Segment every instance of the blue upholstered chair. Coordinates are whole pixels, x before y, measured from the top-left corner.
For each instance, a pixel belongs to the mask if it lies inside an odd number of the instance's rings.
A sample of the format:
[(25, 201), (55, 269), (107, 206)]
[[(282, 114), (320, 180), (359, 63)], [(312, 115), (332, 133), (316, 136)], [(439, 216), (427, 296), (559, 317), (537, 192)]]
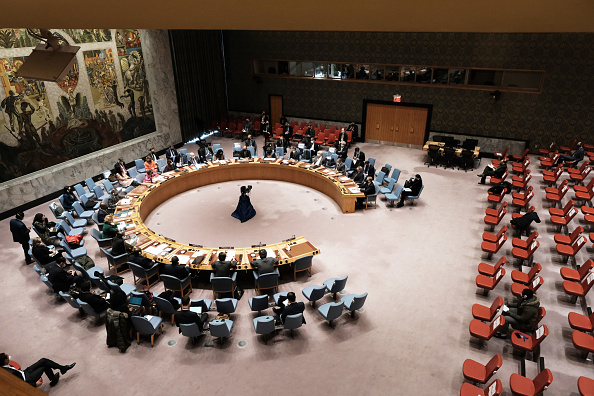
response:
[(160, 317), (152, 316), (150, 320), (145, 317), (139, 316), (132, 316), (131, 318), (133, 326), (134, 326), (137, 332), (137, 343), (140, 344), (140, 335), (151, 335), (151, 347), (155, 346), (154, 345), (154, 336), (158, 329), (160, 329), (163, 335), (162, 323), (162, 319)]
[(315, 306), (315, 303), (325, 295), (326, 291), (326, 286), (324, 286), (313, 285), (305, 288), (302, 291), (303, 296), (309, 300), (312, 304), (312, 306)]
[[(83, 195), (81, 198), (82, 205), (85, 209), (87, 206), (87, 204), (89, 200), (90, 199)], [(99, 208), (100, 204), (99, 202), (96, 202), (93, 206), (92, 210), (91, 210), (93, 213)], [(90, 195), (95, 196), (94, 192)]]
[(248, 301), (251, 310), (253, 311), (257, 311), (259, 316), (260, 315), (262, 310), (269, 308), (268, 297), (267, 295), (257, 295), (259, 296), (250, 297)]
[(102, 268), (98, 266), (95, 266), (87, 270), (80, 264), (78, 262), (74, 262), (73, 265), (77, 271), (79, 271), (85, 280), (89, 280), (94, 285), (101, 288), (106, 291), (108, 290), (107, 285), (105, 285), (101, 279), (100, 275), (105, 274)]
[(110, 195), (106, 194), (105, 194), (104, 190), (99, 186), (98, 185), (93, 188), (93, 191), (97, 199), (97, 200), (101, 200), (105, 197), (107, 197)]
[(403, 185), (398, 184), (395, 189), (393, 193), (389, 194), (385, 194), (385, 196), (386, 200), (390, 202), (393, 207), (394, 203), (394, 202), (400, 199), (403, 189)]
[(55, 293), (55, 291), (53, 287), (53, 284), (48, 280), (47, 276), (43, 275), (40, 276), (41, 281), (45, 284), (52, 293)]
[(370, 164), (370, 165), (375, 167), (375, 165), (376, 159), (374, 158), (369, 157), (368, 160)]
[(61, 220), (65, 219), (65, 216), (63, 212), (59, 217), (56, 213), (56, 209), (58, 206), (59, 205), (55, 202), (51, 202), (49, 205), (49, 207), (53, 214), (56, 219)]
[(374, 185), (375, 189), (374, 194), (367, 195), (365, 198), (365, 208), (367, 208), (369, 204), (373, 203), (373, 207), (376, 208), (377, 208), (377, 196), (379, 192), (380, 186), (379, 188), (379, 184), (375, 184), (375, 180), (374, 182)]
[(385, 173), (383, 171), (379, 171), (377, 174), (376, 178), (373, 182), (376, 186), (380, 185), (381, 186), (385, 177)]
[(236, 308), (237, 308), (238, 300), (233, 298), (224, 298), (222, 299), (216, 299), (215, 301), (217, 312), (222, 313), (230, 314), (235, 312)]
[(61, 240), (60, 245), (64, 250), (64, 257), (72, 263), (73, 262), (78, 258), (79, 258), (87, 254), (87, 252), (86, 248), (82, 247), (71, 249), (67, 242), (66, 242), (65, 239)]
[(33, 266), (34, 271), (40, 276), (45, 275), (45, 272), (39, 265), (35, 264)]
[(128, 262), (128, 265), (132, 272), (135, 285), (139, 280), (144, 279), (147, 290), (149, 288), (160, 280), (158, 269), (159, 269), (159, 264), (155, 263), (150, 269), (146, 269), (136, 263)]
[(141, 159), (136, 159), (135, 162), (136, 171), (139, 173), (145, 173), (146, 171), (144, 167), (144, 161)]
[[(156, 307), (159, 312), (159, 316), (163, 317), (162, 316), (163, 314), (170, 315), (171, 319), (171, 324), (174, 325), (174, 315), (177, 311), (171, 303), (171, 302), (154, 294), (153, 301)], [(181, 303), (181, 299), (175, 298), (180, 303)]]
[(98, 227), (99, 231), (102, 231), (102, 228), (104, 223), (100, 222), (99, 223), (98, 214), (96, 211), (92, 216), (91, 218), (95, 223)]
[(109, 280), (107, 280), (107, 284), (110, 288), (110, 289), (115, 291), (118, 290), (122, 291), (128, 298), (131, 294), (131, 293), (136, 291), (136, 287), (132, 284), (124, 283), (122, 285), (118, 285), (118, 284)]
[(287, 315), (285, 318), (285, 320), (283, 324), (283, 328), (287, 330), (290, 330), (290, 334), (293, 339), (293, 330), (298, 328), (302, 326), (304, 321), (303, 317), (303, 313), (297, 313), (299, 314)]
[(131, 169), (127, 169), (128, 175), (132, 178), (136, 180), (139, 174), (135, 168), (129, 168)]
[(344, 302), (340, 301), (341, 302), (332, 302), (324, 304), (318, 308), (318, 312), (328, 321), (331, 328), (333, 320), (337, 319), (342, 313), (344, 306)]
[(284, 147), (280, 146), (281, 147), (276, 147), (276, 154), (277, 158), (283, 158), (285, 153), (284, 152)]
[(216, 297), (216, 293), (233, 293), (235, 289), (235, 284), (237, 275), (237, 271), (232, 273), (231, 277), (215, 277), (214, 272), (210, 274), (210, 280), (212, 285), (213, 295), (213, 299), (217, 298)]
[(167, 165), (166, 159), (162, 158), (159, 158), (157, 161), (157, 165), (159, 173), (162, 173)]
[(64, 212), (65, 218), (72, 228), (83, 228), (83, 232), (84, 232), (84, 228), (87, 224), (87, 219), (83, 219), (75, 220), (71, 213), (69, 212)]
[(415, 199), (416, 200), (419, 199), (420, 195), (424, 188), (424, 185), (422, 185), (419, 191), (418, 195), (414, 196), (407, 196), (406, 199), (410, 200), (411, 204), (413, 204)]
[(388, 182), (388, 184), (391, 180), (395, 180), (395, 183), (397, 183), (400, 175), (401, 174), (401, 170), (397, 168), (393, 168), (392, 171), (391, 177), (385, 177), (384, 182)]
[(312, 263), (313, 255), (307, 255), (309, 256), (305, 256), (298, 259), (292, 264), (294, 272), (294, 281), (296, 281), (296, 276), (297, 272), (307, 271), (310, 277), (311, 275)]
[(91, 192), (86, 193), (83, 187), (80, 183), (76, 183), (78, 184), (74, 185), (74, 189), (80, 199), (82, 200), (82, 197), (85, 196), (88, 198), (89, 198), (95, 195), (93, 194), (95, 193)]
[(103, 238), (102, 236), (102, 232), (95, 228), (91, 228), (91, 235), (97, 242), (99, 247), (102, 248), (106, 248), (111, 247), (113, 239), (114, 238)]
[[(389, 173), (392, 168), (392, 165), (388, 164), (385, 164), (384, 167), (387, 168), (388, 172), (383, 172), (385, 173), (385, 177), (387, 177)], [(376, 172), (376, 176), (377, 176), (379, 172)]]
[(175, 277), (163, 274), (161, 274), (160, 277), (163, 282), (165, 289), (180, 293), (182, 297), (192, 292), (191, 275), (188, 275), (185, 279), (181, 280)]
[(189, 324), (180, 324), (179, 327), (183, 336), (187, 337), (191, 339), (193, 344), (195, 345), (199, 337), (203, 335), (203, 334), (199, 329), (198, 325), (196, 323), (193, 323)]
[(348, 276), (345, 276), (341, 278), (332, 278), (327, 280), (323, 283), (325, 287), (328, 292), (333, 294), (333, 297), (335, 301), (336, 299), (337, 293), (341, 291), (345, 288), (347, 280), (348, 280)]
[(255, 282), (256, 294), (261, 294), (262, 289), (272, 289), (276, 290), (278, 287), (278, 281), (280, 274), (277, 267), (274, 272), (260, 275), (255, 271), (253, 271), (253, 274)]
[(101, 247), (100, 249), (107, 258), (108, 264), (108, 269), (113, 268), (116, 274), (126, 271), (130, 269), (128, 265), (128, 254), (126, 253), (116, 256), (111, 255), (112, 248), (105, 249)]
[(82, 308), (71, 295), (60, 291), (58, 294), (74, 308), (77, 309), (82, 310)]
[(351, 312), (351, 316), (355, 318), (355, 311), (356, 311), (362, 308), (366, 300), (368, 293), (366, 292), (360, 295), (354, 294), (350, 294), (345, 296), (341, 298), (341, 302), (343, 302), (345, 308)]
[(218, 339), (222, 347), (222, 342), (224, 338), (229, 337), (233, 326), (233, 321), (225, 319), (215, 319), (209, 323), (209, 328), (211, 336)]
[(80, 234), (82, 235), (84, 231), (84, 227), (75, 228), (71, 228), (64, 220), (62, 220), (58, 223), (58, 227), (63, 231), (65, 235), (76, 235)]
[(279, 305), (279, 299), (282, 295), (282, 297), (286, 297), (288, 294), (288, 292), (278, 292), (273, 295), (273, 299), (275, 303), (275, 305)]
[[(275, 324), (274, 317), (270, 316), (261, 316), (253, 319), (253, 324), (256, 334), (266, 335), (275, 332)], [(265, 344), (267, 344), (268, 339), (265, 337)]]
[(91, 316), (95, 318), (95, 325), (97, 325), (102, 315), (105, 314), (107, 309), (103, 311), (99, 312), (96, 312), (88, 303), (84, 302), (77, 298), (76, 303), (80, 305), (81, 309), (89, 316)]
[(85, 183), (89, 192), (92, 192), (96, 194), (94, 190), (95, 190), (96, 185), (92, 178), (88, 177), (90, 178), (85, 179)]
[(391, 179), (388, 184), (387, 187), (380, 187), (379, 192), (380, 193), (384, 194), (384, 195), (392, 193), (393, 190), (396, 182), (394, 179)]

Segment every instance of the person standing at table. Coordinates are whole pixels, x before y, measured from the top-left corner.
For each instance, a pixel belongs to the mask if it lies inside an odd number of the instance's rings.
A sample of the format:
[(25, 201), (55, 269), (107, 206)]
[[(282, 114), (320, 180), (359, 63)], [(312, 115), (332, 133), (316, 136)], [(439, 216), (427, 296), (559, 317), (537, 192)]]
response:
[(261, 258), (252, 261), (251, 264), (257, 271), (259, 275), (265, 274), (267, 273), (271, 273), (275, 271), (275, 266), (278, 265), (278, 260), (273, 257), (267, 257), (267, 251), (264, 249), (259, 249), (259, 257)]
[(22, 212), (18, 212), (15, 217), (15, 218), (10, 220), (10, 230), (13, 236), (13, 241), (21, 244), (26, 260), (26, 264), (31, 264), (33, 261), (31, 257), (28, 252), (29, 248), (29, 241), (30, 227), (28, 227), (23, 223), (24, 213)]

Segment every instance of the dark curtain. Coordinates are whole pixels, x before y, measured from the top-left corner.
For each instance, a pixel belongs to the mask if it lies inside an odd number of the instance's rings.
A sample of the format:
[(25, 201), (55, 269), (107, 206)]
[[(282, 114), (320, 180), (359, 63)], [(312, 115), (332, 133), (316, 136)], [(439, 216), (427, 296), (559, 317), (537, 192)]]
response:
[(227, 115), (227, 102), (224, 63), (221, 30), (169, 30), (172, 56), (178, 101), (179, 115), (183, 141), (186, 142), (202, 135), (202, 133), (210, 129), (213, 121), (217, 121)]

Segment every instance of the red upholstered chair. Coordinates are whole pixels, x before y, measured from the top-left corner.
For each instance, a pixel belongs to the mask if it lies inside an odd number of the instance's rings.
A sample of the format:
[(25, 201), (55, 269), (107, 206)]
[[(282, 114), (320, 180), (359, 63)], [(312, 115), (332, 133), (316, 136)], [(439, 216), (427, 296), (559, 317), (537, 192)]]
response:
[(507, 235), (503, 234), (496, 242), (483, 241), (481, 245), (481, 249), (485, 252), (488, 253), (488, 257), (489, 261), (491, 259), (493, 254), (497, 254), (500, 249), (507, 240)]
[(535, 396), (540, 394), (553, 382), (553, 375), (549, 369), (544, 369), (532, 380), (529, 379), (516, 373), (513, 373), (510, 378), (510, 386), (513, 395), (526, 396)]
[[(575, 193), (575, 199), (578, 200), (582, 201), (585, 203), (587, 202), (590, 206), (592, 205), (592, 201), (594, 198), (594, 189), (589, 189), (585, 191), (580, 191), (576, 190)], [(576, 187), (581, 187), (583, 186), (574, 185), (574, 190), (575, 188)], [(592, 177), (591, 182), (594, 181), (594, 177), (593, 179)]]
[(554, 152), (549, 154), (549, 156), (541, 157), (540, 158), (540, 163), (541, 167), (546, 168), (547, 170), (551, 168), (556, 166), (556, 162), (557, 162), (560, 156), (560, 154), (556, 151)]
[(560, 151), (568, 153), (569, 152), (573, 151), (577, 143), (577, 139), (574, 139), (572, 143), (568, 146), (561, 146), (559, 147)]
[(499, 216), (501, 211), (507, 206), (507, 202), (503, 202), (501, 206), (497, 209), (493, 208), (487, 208), (485, 211), (485, 215), (490, 216)]
[(327, 141), (323, 144), (330, 146), (334, 145), (334, 144), (336, 141), (336, 137), (335, 133), (329, 133)]
[(538, 348), (541, 343), (548, 335), (549, 331), (546, 325), (542, 325), (530, 335), (523, 333), (519, 331), (513, 331), (511, 338), (512, 344), (514, 348), (521, 350), (525, 352), (535, 352)]
[(581, 173), (589, 166), (589, 162), (588, 161), (584, 161), (580, 167), (581, 168), (571, 168), (573, 167), (567, 168), (567, 172), (571, 175), (572, 174), (577, 174)]
[[(514, 225), (510, 223), (511, 225), (513, 230), (518, 231), (515, 233), (521, 236), (522, 235), (524, 231), (526, 231), (526, 235), (528, 235), (529, 227), (525, 229), (519, 229)], [(524, 215), (520, 213), (512, 213), (512, 219), (515, 219), (520, 217)], [(533, 206), (532, 206), (525, 212), (528, 213), (535, 211), (535, 207)]]
[(502, 177), (501, 178), (497, 178), (493, 176), (490, 177), (489, 182), (491, 185), (495, 185), (503, 181), (505, 181), (509, 173), (507, 170), (506, 171)]
[(522, 154), (515, 154), (511, 156), (512, 161), (517, 162), (521, 162), (526, 158), (529, 151), (529, 148), (526, 148)]
[(563, 187), (567, 186), (569, 182), (569, 179), (564, 179), (558, 187), (554, 186), (549, 186), (545, 188), (545, 192), (548, 194), (552, 194), (559, 195), (562, 191)]
[(594, 396), (594, 380), (584, 376), (580, 376), (578, 379), (578, 389), (581, 396)]
[(518, 174), (525, 173), (527, 170), (528, 165), (530, 164), (530, 160), (528, 156), (526, 156), (523, 161), (515, 163), (512, 164), (512, 172)]
[(589, 273), (594, 266), (594, 262), (592, 259), (588, 259), (585, 263), (576, 270), (572, 268), (563, 267), (560, 269), (560, 273), (563, 279), (575, 282), (582, 282)]
[(559, 192), (547, 192), (546, 195), (546, 200), (550, 202), (551, 202), (551, 206), (554, 207), (558, 204), (560, 205), (562, 200), (565, 196), (569, 190), (567, 183), (561, 185), (558, 191)]
[(566, 234), (568, 230), (568, 225), (571, 221), (577, 215), (577, 211), (576, 209), (572, 207), (565, 216), (560, 216), (552, 215), (551, 218), (551, 222), (556, 225), (559, 226), (558, 232), (560, 232), (563, 227), (566, 229)]
[(503, 362), (501, 355), (497, 354), (492, 357), (488, 363), (484, 365), (471, 359), (466, 359), (463, 364), (463, 374), (466, 379), (475, 383), (486, 384), (490, 379), (498, 370), (502, 366)]
[(505, 319), (502, 315), (498, 315), (495, 319), (490, 325), (486, 323), (476, 319), (472, 320), (469, 326), (469, 331), (471, 336), (475, 337), (481, 340), (489, 340), (505, 323)]
[(524, 240), (520, 238), (513, 238), (512, 243), (513, 247), (516, 247), (524, 249), (528, 249), (528, 248), (532, 243), (539, 235), (537, 231), (533, 231), (526, 240)]
[[(583, 185), (583, 181), (584, 181), (591, 171), (591, 167), (586, 165), (585, 169), (582, 165), (582, 168), (584, 168), (581, 172), (577, 173), (570, 173), (570, 177), (572, 181), (573, 180), (575, 184), (579, 185)], [(589, 161), (585, 161), (584, 164), (589, 164)]]
[(512, 186), (521, 190), (526, 188), (528, 184), (532, 177), (531, 172), (530, 170), (527, 170), (523, 175), (519, 176), (512, 176)]
[(587, 192), (593, 189), (594, 189), (594, 178), (592, 178), (589, 183), (585, 186), (581, 185), (574, 185), (573, 188), (576, 193), (579, 191), (582, 192)]
[(500, 160), (506, 157), (509, 149), (509, 146), (508, 146), (501, 152), (494, 152), (495, 159), (496, 158)]
[(233, 132), (235, 136), (236, 135), (241, 136), (243, 133), (244, 124), (243, 122), (239, 122), (237, 125), (236, 130)]
[(573, 301), (576, 302), (578, 297), (585, 297), (585, 296), (591, 288), (594, 283), (594, 273), (589, 273), (586, 277), (581, 283), (569, 281), (567, 280), (563, 281), (563, 286), (565, 293), (573, 297)]
[(503, 190), (498, 194), (496, 194), (489, 192), (488, 195), (488, 202), (494, 206), (499, 203), (501, 203), (506, 194), (506, 190), (505, 189), (501, 189)]
[(490, 277), (494, 277), (502, 266), (507, 262), (506, 256), (502, 256), (495, 265), (491, 265), (483, 262), (479, 263), (478, 267), (478, 271), (479, 273)]
[(304, 131), (300, 129), (298, 129), (296, 133), (295, 131), (292, 137), (292, 141), (296, 142), (300, 142), (303, 138), (304, 134)]
[(508, 227), (505, 225), (500, 228), (500, 229), (497, 234), (489, 233), (491, 232), (484, 232), (482, 235), (483, 241), (494, 242), (496, 242), (502, 235), (507, 233)]
[(532, 282), (533, 280), (539, 273), (542, 269), (542, 265), (539, 263), (535, 263), (531, 268), (529, 272), (525, 273), (517, 270), (513, 270), (511, 274), (512, 280), (514, 282), (520, 283), (526, 285)]
[(463, 383), (460, 392), (460, 396), (498, 396), (502, 393), (503, 389), (501, 380), (496, 379), (484, 390), (476, 386), (469, 383)]
[(577, 330), (584, 332), (594, 332), (594, 315), (589, 307), (588, 309), (589, 316), (584, 315), (574, 312), (570, 312), (568, 315), (568, 320), (569, 324), (572, 329)]
[(322, 144), (324, 144), (326, 137), (326, 133), (324, 132), (320, 132), (316, 139), (315, 143)]
[(320, 125), (320, 129), (323, 131), (326, 130), (327, 126), (325, 123)]
[[(315, 137), (317, 139), (320, 133), (320, 128), (314, 127)], [(313, 125), (312, 126), (313, 128)]]
[(475, 319), (489, 322), (493, 320), (499, 309), (503, 306), (504, 302), (502, 297), (498, 296), (493, 302), (491, 306), (487, 307), (480, 304), (474, 304), (472, 307), (472, 314)]
[(275, 139), (279, 139), (282, 135), (283, 131), (282, 128), (277, 128), (275, 131), (275, 133), (273, 137)]
[(236, 128), (236, 123), (233, 121), (229, 121), (229, 123), (226, 131), (225, 132), (233, 134), (235, 132)]
[(260, 120), (255, 120), (253, 124), (253, 128), (254, 132), (259, 133), (261, 130), (261, 124)]
[(298, 125), (298, 121), (293, 120), (292, 122), (291, 120), (290, 126), (291, 126), (293, 127)]
[(300, 128), (301, 129), (305, 129), (305, 128), (307, 125), (308, 124), (304, 121), (303, 121), (299, 124)]
[(553, 207), (549, 208), (549, 212), (552, 217), (552, 215), (559, 216), (565, 216), (574, 205), (574, 201), (573, 200), (569, 200), (563, 208), (557, 208)]
[(352, 131), (346, 131), (347, 135), (347, 143), (349, 143), (349, 145), (352, 141)]
[(555, 142), (553, 141), (548, 148), (543, 148), (539, 149), (539, 154), (544, 155), (546, 155), (552, 152), (555, 145)]
[(476, 277), (475, 282), (478, 287), (483, 289), (485, 295), (488, 295), (489, 291), (494, 289), (506, 273), (504, 268), (500, 268), (498, 272), (492, 277), (480, 274)]
[(575, 348), (581, 350), (587, 356), (590, 352), (594, 352), (594, 338), (592, 335), (582, 332), (576, 329), (572, 334), (572, 341)]
[(504, 216), (507, 212), (506, 205), (507, 207), (507, 202), (504, 202), (495, 213), (491, 212), (487, 209), (485, 218), (484, 219), (485, 224), (490, 225), (491, 225), (491, 230), (494, 230), (494, 227), (498, 225), (501, 221)]
[(282, 130), (282, 124), (281, 126), (280, 122), (276, 122), (274, 128), (276, 129), (281, 128)]
[(525, 211), (534, 195), (533, 189), (532, 185), (526, 189), (525, 193), (515, 192), (512, 193), (512, 204), (518, 208), (518, 212), (524, 209)]
[(529, 289), (536, 292), (544, 282), (544, 279), (540, 276), (535, 276), (535, 278), (531, 280), (530, 284), (526, 284), (514, 282), (511, 287), (511, 291), (513, 295), (519, 298), (521, 297), (522, 293), (525, 289)]
[(547, 183), (553, 186), (556, 185), (557, 182), (563, 172), (563, 166), (564, 165), (560, 164), (552, 171), (543, 170), (543, 180)]
[(564, 263), (568, 261), (570, 256), (575, 260), (575, 256), (585, 245), (588, 239), (582, 235), (577, 238), (577, 239), (572, 245), (568, 245), (560, 243), (557, 244), (556, 247), (557, 252), (564, 257), (563, 260)]
[(524, 249), (516, 247), (512, 248), (512, 256), (517, 259), (524, 261), (528, 261), (529, 265), (531, 265), (533, 259), (533, 255), (540, 245), (538, 241), (534, 240), (528, 248), (529, 249)]

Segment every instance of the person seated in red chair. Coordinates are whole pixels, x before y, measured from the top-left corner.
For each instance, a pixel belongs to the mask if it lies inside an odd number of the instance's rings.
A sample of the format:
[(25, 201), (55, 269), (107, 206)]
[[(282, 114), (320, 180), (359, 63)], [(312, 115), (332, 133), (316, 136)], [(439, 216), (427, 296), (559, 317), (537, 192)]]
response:
[(504, 160), (500, 162), (499, 167), (495, 168), (491, 165), (487, 165), (481, 174), (476, 175), (482, 178), (478, 184), (485, 184), (486, 177), (493, 177), (500, 178), (506, 173), (507, 169), (507, 161)]
[[(305, 304), (302, 302), (296, 302), (296, 296), (294, 292), (288, 292), (286, 296), (280, 296), (278, 299), (278, 308), (273, 308), (274, 313), (278, 316), (277, 320), (277, 324), (283, 324), (288, 314), (289, 315), (303, 313), (305, 309)], [(303, 319), (304, 324), (306, 319)]]
[(574, 150), (574, 153), (570, 155), (560, 155), (556, 163), (557, 164), (563, 162), (569, 162), (572, 164), (570, 165), (575, 165), (582, 161), (584, 157), (584, 149), (582, 145), (582, 142), (578, 142), (576, 146), (577, 148), (575, 152)]
[(511, 307), (506, 311), (504, 307), (505, 324), (502, 327), (499, 333), (495, 334), (496, 337), (501, 338), (507, 338), (509, 326), (511, 325), (514, 329), (523, 332), (530, 332), (535, 331), (536, 327), (540, 302), (538, 296), (534, 294), (532, 290), (527, 288), (522, 291), (522, 297), (515, 305), (515, 307)]
[[(44, 372), (50, 381), (50, 386), (55, 386), (59, 380), (60, 374), (64, 374), (73, 368), (76, 364), (75, 362), (69, 365), (61, 365), (51, 360), (44, 358), (41, 359), (32, 365), (24, 369), (25, 370), (18, 369), (10, 365), (11, 357), (5, 353), (0, 353), (0, 360), (4, 369), (26, 382), (32, 386), (37, 387), (41, 386), (42, 382), (42, 375)], [(54, 373), (54, 370), (59, 370), (59, 373)]]
[(422, 186), (422, 179), (420, 175), (416, 174), (414, 178), (411, 178), (405, 182), (404, 187), (401, 193), (399, 202), (396, 207), (400, 207), (404, 206), (404, 201), (407, 197), (412, 196), (418, 196)]

